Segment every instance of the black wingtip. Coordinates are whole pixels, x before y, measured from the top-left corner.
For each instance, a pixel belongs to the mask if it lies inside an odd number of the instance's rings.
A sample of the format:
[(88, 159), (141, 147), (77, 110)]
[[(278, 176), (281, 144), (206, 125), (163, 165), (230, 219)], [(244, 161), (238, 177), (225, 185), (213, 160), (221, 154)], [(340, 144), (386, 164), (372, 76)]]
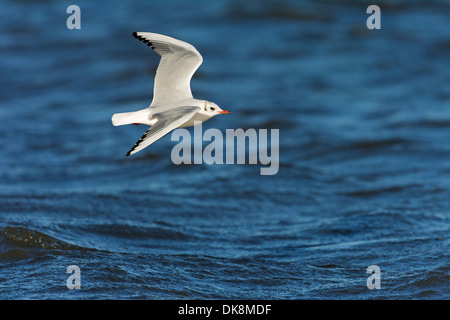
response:
[(137, 35), (137, 32), (134, 32), (132, 33), (133, 37), (134, 37), (139, 40), (143, 42), (147, 45), (151, 47), (153, 49), (155, 49), (155, 47), (154, 47), (152, 42), (148, 40), (141, 36)]

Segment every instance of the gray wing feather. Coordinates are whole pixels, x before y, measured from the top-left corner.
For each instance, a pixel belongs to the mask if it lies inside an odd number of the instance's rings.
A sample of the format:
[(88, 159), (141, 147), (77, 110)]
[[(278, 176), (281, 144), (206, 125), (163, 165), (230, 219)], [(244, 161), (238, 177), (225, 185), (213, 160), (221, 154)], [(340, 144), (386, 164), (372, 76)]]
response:
[(200, 107), (194, 106), (185, 106), (177, 108), (171, 110), (154, 114), (158, 119), (156, 123), (148, 129), (145, 133), (128, 152), (126, 155), (127, 156), (131, 155), (141, 150), (163, 137), (170, 132), (183, 124), (191, 119), (200, 109)]
[(137, 39), (143, 42), (152, 48), (157, 53), (162, 56), (155, 76), (154, 87), (154, 92), (152, 106), (171, 103), (191, 98), (193, 97), (190, 86), (190, 82), (193, 75), (203, 61), (202, 57), (195, 47), (185, 42), (163, 35), (145, 32), (134, 32), (133, 36)]

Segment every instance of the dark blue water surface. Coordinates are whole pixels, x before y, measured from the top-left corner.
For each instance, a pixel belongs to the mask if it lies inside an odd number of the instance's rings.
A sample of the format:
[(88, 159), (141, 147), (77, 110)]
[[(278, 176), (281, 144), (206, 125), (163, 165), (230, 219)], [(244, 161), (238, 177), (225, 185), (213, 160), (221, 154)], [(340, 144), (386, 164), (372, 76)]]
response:
[[(450, 6), (447, 1), (381, 1), (381, 30), (368, 30), (366, 8), (373, 3), (366, 1), (74, 1), (19, 1), (3, 0), (0, 13), (0, 299), (449, 299), (450, 150)], [(202, 129), (279, 129), (279, 172), (275, 175), (260, 175), (261, 164), (174, 165), (170, 152), (177, 143), (169, 135), (134, 156), (124, 156), (146, 129), (142, 126), (113, 127), (110, 121), (112, 113), (137, 110), (148, 106), (152, 99), (153, 77), (160, 57), (130, 35), (134, 30), (161, 33), (192, 43), (205, 58), (192, 83), (194, 97), (213, 101), (234, 114), (215, 117), (204, 124)], [(81, 30), (67, 30), (67, 6), (77, 4), (81, 10)], [(78, 265), (81, 271), (81, 289), (69, 290), (66, 285), (69, 265)], [(381, 268), (381, 288), (369, 290), (366, 284), (370, 264)]]

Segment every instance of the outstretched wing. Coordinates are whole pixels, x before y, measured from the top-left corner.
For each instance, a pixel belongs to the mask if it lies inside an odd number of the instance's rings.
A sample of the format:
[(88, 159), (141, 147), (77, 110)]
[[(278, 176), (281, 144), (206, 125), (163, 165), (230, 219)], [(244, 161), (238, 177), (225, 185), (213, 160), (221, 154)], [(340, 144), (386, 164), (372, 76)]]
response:
[(134, 32), (133, 36), (139, 40), (143, 41), (161, 56), (160, 63), (156, 72), (154, 87), (154, 93), (152, 105), (170, 104), (184, 99), (193, 98), (190, 86), (190, 82), (193, 75), (203, 61), (202, 57), (195, 47), (187, 43), (168, 36), (153, 33), (141, 32)]
[(155, 114), (157, 118), (157, 122), (146, 131), (145, 133), (136, 143), (126, 155), (127, 156), (131, 155), (143, 149), (172, 131), (191, 119), (200, 109), (200, 107), (194, 106), (184, 106), (176, 108), (163, 112)]

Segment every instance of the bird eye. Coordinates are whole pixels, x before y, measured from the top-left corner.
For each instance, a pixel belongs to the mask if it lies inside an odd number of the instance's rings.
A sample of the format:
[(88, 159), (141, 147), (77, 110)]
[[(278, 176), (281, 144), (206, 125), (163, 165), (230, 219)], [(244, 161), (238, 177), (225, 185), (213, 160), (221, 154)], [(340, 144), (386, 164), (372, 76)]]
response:
[(216, 109), (213, 107), (211, 107), (210, 110), (213, 111)]

